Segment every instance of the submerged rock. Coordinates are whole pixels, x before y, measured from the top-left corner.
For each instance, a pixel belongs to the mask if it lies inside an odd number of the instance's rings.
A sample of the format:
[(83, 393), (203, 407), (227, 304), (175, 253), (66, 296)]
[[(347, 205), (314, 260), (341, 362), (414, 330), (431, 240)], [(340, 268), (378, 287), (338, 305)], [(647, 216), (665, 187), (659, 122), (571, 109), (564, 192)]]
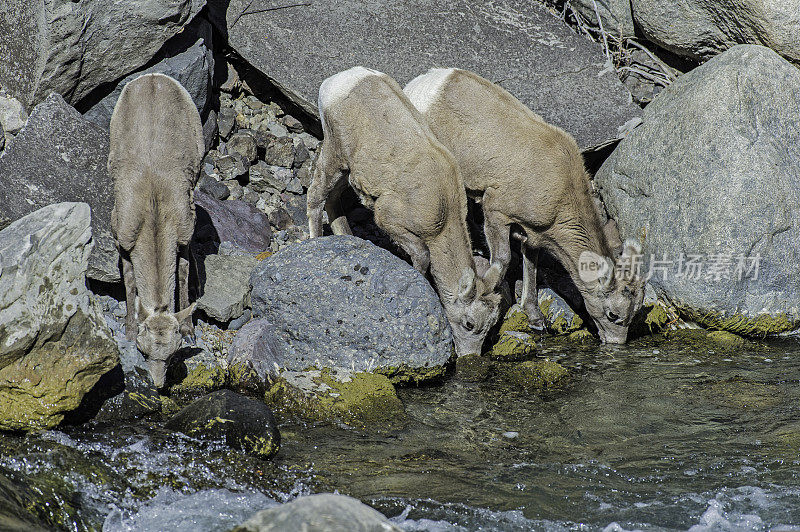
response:
[(348, 531), (353, 532), (400, 532), (400, 529), (395, 526), (381, 513), (353, 498), (334, 494), (320, 494), (305, 496), (275, 508), (261, 511), (236, 528), (231, 532), (280, 532), (294, 530), (308, 532)]
[[(641, 113), (611, 68), (606, 68), (601, 46), (575, 33), (537, 2), (511, 0), (499, 5), (461, 0), (423, 3), (409, 0), (391, 2), (367, 3), (356, 0), (321, 0), (280, 10), (268, 9), (274, 5), (266, 0), (232, 0), (227, 8), (227, 21), (217, 19), (214, 23), (227, 33), (230, 45), (249, 63), (270, 79), (288, 98), (312, 115), (317, 115), (317, 93), (321, 82), (328, 76), (359, 64), (385, 72), (403, 84), (432, 67), (456, 67), (471, 70), (502, 85), (545, 120), (569, 131), (581, 147), (596, 146), (620, 135), (618, 128)], [(370, 35), (369, 46), (364, 45), (364, 35)]]
[(0, 470), (0, 530), (8, 532), (43, 532), (51, 528), (47, 524), (42, 522), (37, 515), (32, 512), (30, 508), (40, 495), (23, 484), (17, 479), (12, 480), (6, 476), (4, 470)]
[(251, 277), (253, 314), (255, 318), (265, 318), (274, 330), (274, 338), (271, 345), (270, 362), (285, 370), (302, 371), (310, 367), (346, 369), (353, 372), (374, 372), (384, 374), (394, 382), (418, 382), (441, 376), (452, 353), (452, 338), (449, 325), (438, 297), (429, 284), (416, 270), (387, 251), (359, 238), (348, 236), (336, 236), (311, 239), (285, 248), (258, 264)]
[(656, 268), (650, 282), (660, 297), (688, 320), (741, 335), (761, 337), (799, 329), (800, 323), (800, 222), (800, 117), (796, 109), (800, 96), (800, 71), (774, 52), (761, 46), (738, 45), (679, 78), (645, 109), (643, 124), (622, 141), (594, 178), (610, 215), (617, 221), (623, 237), (641, 237), (647, 262)]
[(241, 449), (250, 454), (266, 459), (270, 458), (276, 454), (280, 447), (280, 436), (276, 422), (269, 408), (263, 403), (228, 390), (219, 390), (197, 400), (183, 409), (165, 424), (168, 429), (180, 431), (190, 436), (206, 439), (223, 439), (231, 447)]
[(51, 94), (46, 100), (34, 108), (25, 126), (6, 150), (0, 162), (0, 216), (15, 220), (47, 205), (65, 201), (87, 202), (92, 208), (92, 232), (94, 247), (89, 262), (88, 277), (105, 282), (116, 282), (121, 280), (118, 263), (118, 257), (110, 225), (110, 218), (113, 205), (113, 183), (107, 171), (109, 140), (107, 131), (86, 120), (57, 94)]
[(505, 368), (505, 379), (516, 386), (528, 391), (541, 391), (558, 389), (566, 385), (569, 376), (569, 372), (564, 367), (557, 363), (549, 360), (530, 360), (513, 365)]
[(0, 232), (0, 430), (28, 430), (54, 427), (64, 418), (65, 413), (78, 407), (82, 399), (102, 376), (119, 363), (118, 350), (99, 308), (91, 298), (85, 284), (91, 244), (90, 208), (84, 203), (63, 203), (48, 206), (18, 220)]

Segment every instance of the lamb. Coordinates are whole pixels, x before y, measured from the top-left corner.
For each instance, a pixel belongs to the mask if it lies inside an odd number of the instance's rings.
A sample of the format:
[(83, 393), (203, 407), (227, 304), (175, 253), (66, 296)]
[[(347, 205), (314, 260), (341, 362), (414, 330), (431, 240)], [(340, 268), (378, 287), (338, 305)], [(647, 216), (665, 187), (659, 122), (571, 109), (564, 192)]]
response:
[(318, 103), (324, 135), (324, 140), (312, 171), (313, 182), (309, 189), (307, 209), (311, 237), (322, 236), (322, 208), (326, 208), (334, 234), (350, 233), (339, 203), (340, 194), (349, 181), (365, 206), (374, 210), (375, 221), (411, 258), (414, 267), (424, 274), (429, 269), (453, 332), (457, 356), (480, 352), (486, 334), (498, 319), (500, 295), (493, 291), (498, 271), (490, 269), (484, 277), (477, 275), (466, 223), (466, 197), (461, 176), (450, 152), (438, 142), (396, 82), (386, 74), (361, 67), (355, 67), (326, 79), (320, 87)]
[[(200, 116), (188, 92), (175, 80), (162, 74), (145, 74), (125, 85), (114, 110), (110, 125), (110, 147), (108, 170), (114, 181), (114, 205), (111, 224), (121, 258), (127, 303), (126, 335), (147, 358), (150, 373), (157, 388), (164, 387), (169, 361), (180, 346), (183, 335), (195, 335), (191, 319), (195, 304), (189, 304), (188, 282), (191, 253), (189, 246), (195, 223), (193, 191), (205, 150)], [(175, 285), (176, 269), (178, 274), (179, 308), (175, 313)]]
[(409, 82), (404, 90), (437, 137), (453, 154), (461, 170), (468, 193), (482, 203), (485, 218), (484, 231), (490, 251), (492, 267), (499, 268), (501, 280), (511, 259), (509, 236), (512, 223), (523, 229), (523, 290), (519, 302), (536, 328), (543, 328), (544, 318), (538, 306), (536, 276), (538, 249), (544, 248), (563, 264), (584, 299), (587, 311), (596, 323), (601, 340), (610, 343), (626, 343), (629, 323), (643, 302), (643, 284), (635, 270), (641, 255), (641, 246), (633, 239), (626, 240), (620, 255), (614, 253), (591, 194), (589, 181), (577, 143), (568, 133), (546, 122), (504, 89), (471, 72), (451, 68), (433, 69)]

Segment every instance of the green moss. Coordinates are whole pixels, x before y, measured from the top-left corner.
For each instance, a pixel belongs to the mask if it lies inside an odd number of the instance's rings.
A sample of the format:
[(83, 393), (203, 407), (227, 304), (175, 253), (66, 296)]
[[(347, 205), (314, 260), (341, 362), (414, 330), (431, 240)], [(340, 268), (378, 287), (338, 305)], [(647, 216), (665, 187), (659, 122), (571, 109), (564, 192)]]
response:
[(243, 437), (242, 444), (245, 451), (256, 456), (266, 459), (270, 458), (278, 452), (279, 447), (272, 438), (266, 438), (262, 436), (248, 436)]
[(307, 419), (329, 421), (334, 420), (357, 426), (381, 422), (393, 422), (403, 413), (403, 406), (391, 382), (385, 375), (373, 373), (358, 373), (338, 376), (328, 369), (321, 370), (311, 369), (300, 373), (286, 372), (273, 382), (264, 395), (265, 401), (280, 412), (292, 415), (298, 415)]
[(506, 370), (505, 374), (508, 381), (519, 387), (529, 391), (538, 391), (558, 389), (563, 387), (567, 384), (569, 373), (564, 367), (557, 363), (549, 360), (532, 360), (522, 362), (514, 365)]
[(579, 329), (584, 325), (583, 321), (578, 315), (573, 313), (573, 316), (568, 320), (564, 313), (560, 313), (555, 317), (556, 311), (552, 309), (553, 305), (553, 300), (549, 297), (543, 299), (539, 305), (540, 309), (545, 317), (549, 329), (552, 333), (560, 335), (569, 333)]
[(659, 302), (653, 304), (647, 313), (644, 321), (650, 332), (655, 333), (664, 329), (671, 320), (670, 316), (665, 306)]
[(573, 332), (568, 335), (567, 338), (569, 341), (582, 344), (594, 343), (599, 340), (590, 332), (586, 329), (580, 329)]
[(444, 377), (447, 367), (446, 365), (439, 366), (411, 367), (405, 364), (399, 366), (383, 367), (379, 368), (374, 372), (386, 376), (392, 384), (416, 384), (440, 380)]
[(482, 382), (488, 379), (491, 369), (491, 362), (489, 358), (478, 354), (472, 354), (459, 357), (456, 361), (456, 377), (467, 382)]
[(501, 335), (497, 342), (491, 350), (490, 355), (493, 359), (510, 361), (521, 360), (532, 357), (536, 351), (536, 345), (531, 335), (523, 332), (512, 331), (508, 331)]
[(711, 342), (727, 348), (740, 348), (744, 346), (746, 342), (742, 337), (727, 331), (712, 331), (707, 333), (707, 337)]
[(534, 332), (530, 326), (529, 317), (519, 306), (515, 305), (509, 309), (504, 318), (499, 332), (500, 336), (507, 332), (520, 332), (528, 334), (532, 334)]
[(170, 387), (170, 391), (174, 394), (185, 398), (203, 395), (224, 388), (227, 382), (227, 371), (222, 367), (217, 365), (209, 367), (201, 363), (191, 369), (186, 376), (178, 383)]
[(761, 314), (754, 318), (747, 317), (739, 314), (725, 317), (722, 313), (716, 312), (701, 313), (696, 310), (680, 306), (679, 311), (681, 316), (685, 319), (693, 321), (707, 328), (728, 331), (746, 337), (764, 338), (800, 329), (800, 317), (792, 316), (782, 313), (776, 315), (766, 314)]
[(713, 383), (706, 389), (706, 393), (713, 402), (720, 405), (743, 410), (765, 409), (777, 406), (782, 402), (782, 391), (779, 386), (754, 382), (737, 376), (724, 381)]
[(258, 374), (249, 364), (239, 363), (228, 366), (227, 374), (227, 383), (229, 388), (236, 392), (258, 396), (262, 396), (265, 392), (265, 386), (262, 380)]

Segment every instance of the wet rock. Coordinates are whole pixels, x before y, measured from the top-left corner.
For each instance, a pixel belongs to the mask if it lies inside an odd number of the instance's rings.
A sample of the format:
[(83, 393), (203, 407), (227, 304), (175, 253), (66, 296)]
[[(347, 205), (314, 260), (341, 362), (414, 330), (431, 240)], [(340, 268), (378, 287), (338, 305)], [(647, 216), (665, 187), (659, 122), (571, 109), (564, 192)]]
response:
[(240, 201), (229, 200), (224, 202), (213, 198), (201, 191), (196, 191), (194, 195), (197, 215), (195, 234), (196, 245), (207, 251), (209, 247), (215, 252), (220, 243), (227, 241), (232, 243), (234, 247), (243, 251), (259, 253), (269, 249), (271, 238), (271, 231), (267, 216), (251, 205)]
[(184, 403), (197, 398), (205, 394), (225, 388), (228, 383), (228, 369), (224, 357), (231, 340), (226, 333), (218, 329), (214, 330), (210, 325), (201, 326), (203, 338), (206, 342), (205, 349), (199, 348), (189, 348), (183, 350), (180, 363), (171, 365), (168, 374), (169, 395)]
[(800, 123), (794, 110), (800, 98), (800, 71), (768, 48), (740, 44), (679, 78), (645, 109), (644, 123), (619, 145), (594, 178), (610, 215), (615, 218), (624, 237), (647, 235), (643, 240), (645, 257), (655, 256), (667, 271), (656, 270), (650, 281), (658, 296), (681, 313), (682, 318), (745, 336), (766, 336), (800, 328), (800, 270), (793, 266), (800, 262), (800, 214), (796, 208), (800, 201), (800, 149)]
[(514, 385), (527, 391), (541, 391), (558, 389), (564, 387), (568, 381), (569, 373), (564, 367), (557, 363), (549, 360), (532, 360), (515, 364), (514, 366), (506, 368), (504, 378)]
[(277, 137), (268, 133), (260, 135), (259, 143), (265, 151), (264, 160), (267, 164), (287, 168), (291, 168), (294, 161), (294, 143), (290, 137)]
[(0, 75), (0, 84), (27, 105), (39, 103), (51, 92), (62, 93), (73, 106), (99, 86), (115, 81), (148, 63), (165, 43), (188, 24), (205, 4), (204, 0), (148, 0), (131, 4), (107, 0), (88, 2), (61, 2), (33, 3), (20, 0), (9, 0), (0, 14), (0, 64), (5, 65)]
[(491, 360), (487, 357), (477, 354), (469, 354), (459, 357), (456, 361), (456, 377), (461, 380), (467, 382), (483, 382), (488, 379), (491, 372)]
[(218, 200), (226, 200), (230, 195), (230, 189), (222, 183), (207, 174), (203, 174), (200, 178), (197, 186), (199, 190)]
[(34, 108), (26, 125), (15, 138), (0, 160), (0, 216), (15, 220), (44, 206), (65, 201), (87, 202), (91, 207), (94, 248), (89, 260), (88, 277), (105, 282), (120, 282), (118, 256), (110, 226), (110, 217), (113, 206), (113, 184), (107, 172), (108, 144), (108, 132), (86, 120), (57, 94), (52, 94), (43, 102)]
[(220, 322), (227, 322), (242, 315), (245, 307), (249, 306), (250, 292), (249, 282), (251, 273), (258, 261), (253, 255), (207, 255), (204, 260), (205, 282), (203, 294), (197, 301), (197, 309), (203, 311), (210, 317)]
[(347, 368), (356, 372), (381, 372), (396, 382), (424, 380), (441, 374), (452, 352), (452, 336), (439, 299), (427, 281), (406, 263), (388, 252), (356, 237), (334, 236), (313, 239), (289, 246), (260, 263), (251, 276), (253, 316), (268, 319), (287, 348), (276, 354), (278, 366), (288, 370), (301, 371), (312, 366), (320, 368)]
[(84, 396), (102, 376), (119, 363), (117, 347), (98, 307), (90, 297), (85, 285), (91, 239), (90, 208), (85, 203), (62, 203), (46, 207), (20, 219), (0, 232), (0, 430), (30, 430), (54, 427), (62, 420), (66, 412), (76, 409)]
[(43, 532), (50, 529), (49, 524), (43, 522), (30, 509), (33, 504), (40, 496), (28, 486), (21, 482), (17, 473), (13, 478), (9, 477), (14, 474), (1, 468), (0, 473), (0, 529), (9, 532)]
[(22, 128), (27, 120), (28, 116), (21, 103), (17, 99), (12, 97), (0, 96), (0, 125), (5, 133), (12, 135), (16, 135)]
[(708, 333), (707, 338), (712, 342), (718, 344), (722, 347), (725, 347), (730, 349), (743, 348), (746, 342), (745, 339), (735, 334), (725, 331), (712, 331)]
[(240, 154), (251, 163), (255, 163), (257, 158), (257, 146), (254, 133), (247, 130), (240, 130), (231, 136), (227, 142), (227, 147), (229, 151), (236, 152)]
[(564, 299), (552, 290), (548, 288), (540, 288), (538, 291), (538, 301), (540, 309), (545, 318), (548, 329), (555, 334), (568, 334), (583, 327), (583, 321), (578, 314), (573, 311)]
[(280, 447), (280, 436), (276, 422), (269, 408), (262, 402), (245, 397), (229, 390), (219, 390), (199, 399), (183, 409), (166, 423), (166, 427), (194, 437), (213, 440), (222, 439), (231, 447), (241, 449), (250, 454), (266, 459), (270, 458), (276, 454)]
[(384, 515), (357, 500), (347, 496), (331, 494), (319, 494), (302, 497), (278, 507), (259, 512), (241, 525), (235, 528), (232, 532), (276, 532), (292, 530), (302, 530), (306, 532), (327, 532), (333, 530), (347, 530), (355, 532), (401, 532)]
[(690, 0), (679, 2), (666, 2), (655, 0), (632, 0), (634, 19), (640, 31), (646, 38), (679, 55), (700, 61), (706, 60), (738, 44), (762, 44), (768, 46), (787, 59), (800, 64), (800, 40), (797, 29), (800, 25), (800, 6), (796, 1), (780, 2), (764, 2), (757, 0), (735, 0), (728, 2), (708, 2), (700, 0)]
[(214, 60), (212, 50), (212, 29), (210, 23), (198, 20), (195, 24), (181, 32), (181, 40), (190, 42), (176, 44), (179, 48), (170, 55), (149, 68), (130, 74), (119, 82), (114, 90), (87, 111), (83, 116), (103, 128), (108, 129), (114, 108), (123, 88), (127, 83), (144, 74), (153, 73), (160, 73), (171, 77), (180, 83), (187, 91), (192, 98), (201, 116), (205, 117), (210, 103), (211, 89), (214, 67)]
[[(360, 63), (385, 72), (403, 84), (432, 67), (448, 66), (469, 69), (498, 82), (546, 120), (569, 131), (581, 147), (595, 146), (618, 136), (618, 128), (641, 113), (613, 71), (603, 68), (606, 61), (600, 45), (577, 35), (539, 3), (517, 0), (505, 3), (502, 10), (489, 4), (476, 5), (468, 0), (421, 3), (408, 0), (384, 4), (369, 4), (355, 0), (319, 0), (308, 6), (259, 12), (273, 5), (266, 0), (231, 0), (227, 12), (227, 28), (230, 45), (250, 64), (271, 78), (286, 97), (312, 115), (317, 115), (317, 95), (320, 84), (326, 77)], [(292, 39), (273, 39), (266, 45), (262, 35), (265, 27), (273, 28), (275, 35), (292, 35)], [(371, 35), (370, 46), (363, 46), (363, 35)], [(238, 17), (246, 8), (251, 15)]]
[(531, 334), (525, 332), (513, 331), (507, 331), (501, 334), (497, 342), (492, 348), (490, 355), (493, 359), (510, 361), (523, 360), (532, 357), (536, 351), (536, 344), (534, 339)]

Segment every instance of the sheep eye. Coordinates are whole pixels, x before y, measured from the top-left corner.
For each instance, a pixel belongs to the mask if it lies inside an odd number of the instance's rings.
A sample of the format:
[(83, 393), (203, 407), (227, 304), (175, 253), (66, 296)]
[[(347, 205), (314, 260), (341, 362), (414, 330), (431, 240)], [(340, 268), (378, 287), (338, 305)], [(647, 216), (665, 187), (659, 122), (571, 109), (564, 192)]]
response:
[(472, 331), (474, 328), (474, 324), (471, 322), (465, 322), (463, 325), (466, 330), (468, 331)]

